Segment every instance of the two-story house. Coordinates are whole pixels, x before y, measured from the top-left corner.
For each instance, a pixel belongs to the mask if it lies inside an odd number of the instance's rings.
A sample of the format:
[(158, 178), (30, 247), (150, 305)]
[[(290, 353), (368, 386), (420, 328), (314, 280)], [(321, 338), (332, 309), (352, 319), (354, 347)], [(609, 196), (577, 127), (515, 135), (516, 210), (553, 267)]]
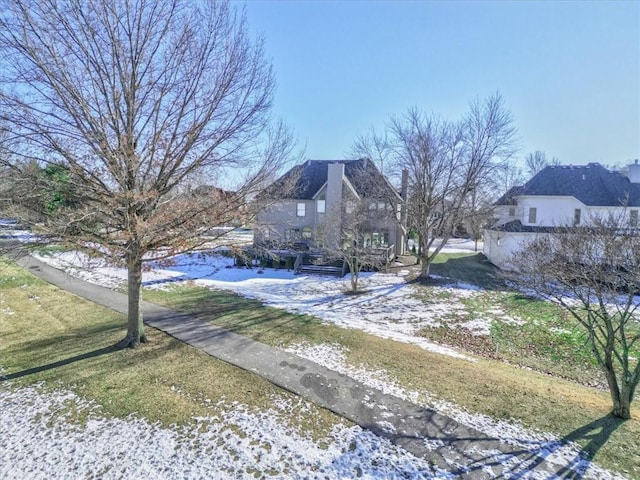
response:
[(597, 216), (601, 218), (610, 214), (622, 219), (631, 228), (637, 228), (639, 222), (640, 198), (640, 166), (637, 161), (620, 172), (609, 170), (599, 164), (549, 166), (545, 168), (523, 185), (512, 188), (494, 204), (497, 219), (491, 227), (485, 230), (483, 252), (492, 263), (502, 268), (508, 268), (508, 262), (514, 252), (522, 248), (531, 239), (540, 234), (553, 234), (557, 227), (588, 225), (591, 219)]
[[(341, 248), (349, 242), (355, 241), (374, 248), (394, 248), (396, 256), (405, 254), (406, 230), (401, 221), (404, 203), (401, 197), (371, 160), (364, 158), (356, 160), (310, 160), (294, 167), (268, 187), (257, 199), (266, 203), (257, 217), (254, 232), (254, 241), (257, 245), (279, 247), (303, 243), (311, 248)], [(366, 220), (358, 219), (362, 224), (358, 238), (346, 238), (345, 233), (350, 222), (354, 222), (354, 210), (366, 205)]]

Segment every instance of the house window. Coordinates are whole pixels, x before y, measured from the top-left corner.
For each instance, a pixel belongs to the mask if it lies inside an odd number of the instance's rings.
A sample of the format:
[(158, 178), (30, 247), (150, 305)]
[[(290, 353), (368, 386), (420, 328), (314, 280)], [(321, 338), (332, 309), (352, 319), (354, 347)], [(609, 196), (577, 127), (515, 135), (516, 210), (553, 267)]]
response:
[(516, 213), (516, 211), (515, 207), (510, 207), (509, 210), (509, 217), (514, 217)]
[(638, 210), (631, 210), (630, 213), (629, 218), (629, 222), (630, 226), (634, 228), (638, 226), (638, 218), (639, 220)]
[(306, 205), (304, 202), (301, 202), (297, 203), (297, 216), (300, 217), (305, 217), (306, 215)]
[(322, 199), (318, 199), (320, 200), (317, 200), (317, 212), (320, 213), (325, 213), (326, 204), (326, 200)]
[(575, 209), (574, 212), (574, 225), (579, 225), (581, 221), (581, 209)]
[(371, 235), (371, 246), (376, 247), (383, 247), (388, 246), (389, 236), (388, 230), (381, 232), (373, 232)]
[(537, 217), (537, 208), (533, 207), (532, 206), (529, 210), (529, 214), (528, 221), (530, 223), (536, 223)]

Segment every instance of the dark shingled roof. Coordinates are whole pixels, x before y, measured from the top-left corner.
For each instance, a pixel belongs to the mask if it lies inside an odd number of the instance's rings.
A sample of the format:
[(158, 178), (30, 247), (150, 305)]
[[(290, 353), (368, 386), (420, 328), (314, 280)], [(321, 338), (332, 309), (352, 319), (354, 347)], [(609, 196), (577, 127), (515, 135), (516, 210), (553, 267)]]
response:
[(512, 188), (495, 203), (495, 205), (515, 205), (515, 197), (528, 195), (537, 196), (572, 196), (587, 206), (623, 206), (636, 207), (640, 206), (640, 184), (631, 183), (627, 177), (621, 173), (609, 170), (597, 163), (589, 163), (588, 165), (566, 166), (547, 166), (524, 185)]
[[(309, 160), (300, 165), (296, 165), (266, 189), (263, 195), (286, 199), (300, 199), (311, 200), (327, 181), (328, 175), (328, 165), (334, 163), (341, 163), (345, 165), (345, 176), (351, 183), (358, 194), (362, 196), (380, 197), (380, 194), (398, 196), (398, 194), (392, 187), (371, 160), (364, 158), (356, 160)], [(289, 186), (291, 181), (295, 181), (295, 185)]]

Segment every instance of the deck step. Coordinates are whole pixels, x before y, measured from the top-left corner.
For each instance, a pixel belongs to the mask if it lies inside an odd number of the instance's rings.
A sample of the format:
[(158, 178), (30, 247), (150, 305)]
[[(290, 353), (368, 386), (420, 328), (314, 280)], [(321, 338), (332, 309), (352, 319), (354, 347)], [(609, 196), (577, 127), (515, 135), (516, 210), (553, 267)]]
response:
[(302, 274), (330, 275), (335, 276), (342, 277), (342, 267), (335, 266), (329, 265), (301, 265), (299, 272)]

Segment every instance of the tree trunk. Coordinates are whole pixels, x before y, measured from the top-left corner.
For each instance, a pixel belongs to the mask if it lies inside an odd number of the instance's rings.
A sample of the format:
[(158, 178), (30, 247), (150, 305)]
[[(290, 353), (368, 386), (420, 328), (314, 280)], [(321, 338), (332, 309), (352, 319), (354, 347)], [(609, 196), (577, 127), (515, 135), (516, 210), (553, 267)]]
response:
[(421, 269), (420, 278), (425, 279), (429, 278), (430, 266), (431, 262), (425, 259), (422, 259), (421, 265)]
[(614, 401), (613, 415), (622, 419), (626, 420), (631, 418), (631, 414), (632, 392), (630, 389), (623, 385), (618, 394), (618, 402)]
[(420, 279), (426, 280), (429, 276), (430, 267), (429, 250), (429, 246), (428, 241), (430, 235), (426, 234), (419, 237), (419, 256), (421, 267)]
[(126, 347), (135, 348), (138, 344), (147, 342), (147, 338), (144, 331), (143, 317), (140, 311), (140, 297), (142, 278), (142, 253), (138, 243), (133, 240), (128, 247), (127, 254), (128, 284), (128, 304), (127, 333), (124, 339), (117, 344), (122, 348)]
[(625, 420), (631, 419), (631, 399), (627, 396), (621, 395), (619, 404), (616, 407), (614, 404), (613, 415)]
[(605, 369), (605, 376), (607, 380), (612, 401), (613, 407), (612, 414), (616, 417), (627, 420), (631, 418), (631, 414), (630, 407), (631, 403), (630, 392), (624, 388), (620, 388), (614, 371), (612, 370)]
[(356, 292), (358, 288), (358, 282), (359, 278), (360, 266), (358, 261), (357, 256), (353, 255), (351, 264), (350, 268), (351, 272), (351, 287), (353, 292)]

